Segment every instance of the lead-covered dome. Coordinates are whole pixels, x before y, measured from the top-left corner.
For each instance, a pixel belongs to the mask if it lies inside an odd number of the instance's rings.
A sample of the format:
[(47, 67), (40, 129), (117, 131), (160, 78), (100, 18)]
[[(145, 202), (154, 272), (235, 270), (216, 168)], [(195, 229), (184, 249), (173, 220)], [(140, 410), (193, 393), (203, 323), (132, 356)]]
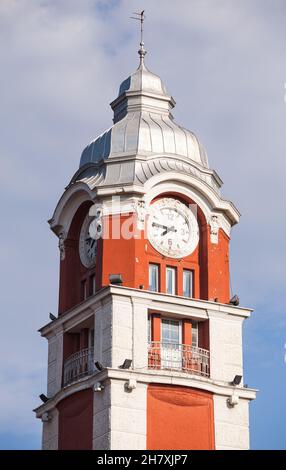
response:
[(148, 70), (143, 61), (138, 68), (134, 73), (121, 83), (118, 96), (120, 96), (124, 93), (128, 91), (143, 91), (151, 93), (164, 95), (168, 95), (167, 90), (161, 78)]
[(208, 163), (206, 153), (195, 135), (190, 131), (175, 123), (171, 112), (175, 104), (174, 99), (169, 95), (165, 86), (160, 77), (149, 71), (145, 65), (144, 60), (145, 50), (139, 50), (140, 58), (140, 63), (137, 70), (121, 83), (118, 96), (111, 104), (114, 113), (113, 126), (100, 135), (85, 148), (81, 156), (80, 167), (89, 163), (94, 163), (117, 157), (136, 155), (148, 156), (163, 155), (184, 157), (208, 168)]

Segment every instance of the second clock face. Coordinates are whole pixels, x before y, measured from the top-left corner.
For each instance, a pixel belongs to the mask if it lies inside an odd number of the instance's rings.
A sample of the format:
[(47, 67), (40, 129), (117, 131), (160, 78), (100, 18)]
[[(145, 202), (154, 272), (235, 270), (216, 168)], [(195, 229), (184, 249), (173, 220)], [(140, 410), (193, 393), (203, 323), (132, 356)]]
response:
[(92, 218), (87, 214), (83, 222), (81, 229), (79, 241), (79, 252), (81, 261), (84, 266), (88, 268), (93, 266), (96, 260), (97, 246), (97, 240), (91, 237), (89, 233), (89, 228), (91, 221), (92, 223)]
[(199, 238), (199, 230), (196, 218), (192, 211), (185, 205), (179, 201), (173, 198), (164, 198), (154, 202), (150, 208), (147, 228), (149, 240), (153, 247), (163, 255), (173, 258), (182, 258), (192, 253), (198, 244)]

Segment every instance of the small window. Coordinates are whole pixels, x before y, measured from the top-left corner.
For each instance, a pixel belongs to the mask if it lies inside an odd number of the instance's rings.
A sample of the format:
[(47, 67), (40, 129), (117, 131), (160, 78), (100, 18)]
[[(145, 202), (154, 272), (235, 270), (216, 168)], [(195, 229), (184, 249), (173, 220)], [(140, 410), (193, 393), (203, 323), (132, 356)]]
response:
[(90, 295), (91, 295), (95, 294), (96, 288), (95, 279), (95, 275), (91, 275), (93, 276), (90, 276), (90, 287), (89, 292), (90, 290)]
[(193, 295), (193, 271), (189, 270), (184, 270), (183, 273), (183, 296), (186, 297), (192, 297)]
[(166, 270), (166, 291), (168, 294), (175, 295), (176, 293), (176, 268), (172, 267), (167, 267)]
[(148, 343), (150, 343), (152, 339), (152, 335), (151, 322), (151, 317), (148, 317)]
[(87, 284), (86, 280), (83, 280), (81, 283), (81, 299), (82, 301), (86, 299), (87, 297)]
[(159, 266), (154, 264), (150, 264), (149, 267), (149, 290), (151, 291), (158, 292), (159, 288)]
[(93, 348), (94, 346), (94, 329), (92, 328), (90, 329), (89, 330), (89, 348)]
[(196, 322), (192, 322), (192, 346), (197, 347), (198, 347), (198, 323)]
[(176, 320), (162, 319), (161, 326), (161, 332), (162, 342), (166, 344), (177, 344), (181, 343), (181, 322), (180, 322)]

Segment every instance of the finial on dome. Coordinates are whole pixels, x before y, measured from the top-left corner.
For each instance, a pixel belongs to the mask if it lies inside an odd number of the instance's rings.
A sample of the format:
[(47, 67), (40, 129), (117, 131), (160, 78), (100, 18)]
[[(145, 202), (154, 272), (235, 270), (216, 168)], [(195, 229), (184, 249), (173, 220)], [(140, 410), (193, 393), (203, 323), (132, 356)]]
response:
[(143, 26), (145, 18), (145, 13), (144, 15), (145, 10), (144, 10), (139, 13), (136, 12), (132, 13), (138, 16), (134, 17), (130, 17), (133, 19), (138, 20), (140, 21), (141, 29), (141, 34), (140, 47), (138, 51), (138, 52), (140, 59), (140, 63), (139, 67), (143, 65), (144, 65), (144, 58), (147, 52), (144, 47), (143, 34), (144, 31)]

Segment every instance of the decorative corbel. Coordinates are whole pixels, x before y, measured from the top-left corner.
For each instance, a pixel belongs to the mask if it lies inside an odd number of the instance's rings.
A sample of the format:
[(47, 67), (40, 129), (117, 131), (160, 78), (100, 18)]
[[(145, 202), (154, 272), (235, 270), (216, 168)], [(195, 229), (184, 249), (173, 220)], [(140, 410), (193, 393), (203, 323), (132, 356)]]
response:
[(234, 408), (237, 404), (238, 406), (239, 400), (239, 396), (236, 391), (233, 391), (232, 396), (231, 394), (227, 400), (227, 404), (229, 408)]
[(211, 216), (210, 225), (210, 233), (211, 243), (216, 244), (218, 244), (218, 235), (220, 226), (219, 217), (218, 215), (213, 215)]
[(137, 217), (137, 228), (140, 230), (144, 230), (145, 226), (145, 220), (147, 211), (146, 206), (145, 200), (141, 199), (138, 199), (134, 205), (135, 212)]
[(90, 217), (94, 217), (90, 224), (89, 229), (89, 234), (93, 239), (97, 239), (101, 237), (103, 228), (103, 205), (99, 203), (96, 203), (90, 207), (89, 214)]
[(59, 234), (58, 241), (58, 245), (60, 253), (60, 259), (61, 261), (65, 259), (65, 243), (66, 235), (64, 231), (61, 231)]

